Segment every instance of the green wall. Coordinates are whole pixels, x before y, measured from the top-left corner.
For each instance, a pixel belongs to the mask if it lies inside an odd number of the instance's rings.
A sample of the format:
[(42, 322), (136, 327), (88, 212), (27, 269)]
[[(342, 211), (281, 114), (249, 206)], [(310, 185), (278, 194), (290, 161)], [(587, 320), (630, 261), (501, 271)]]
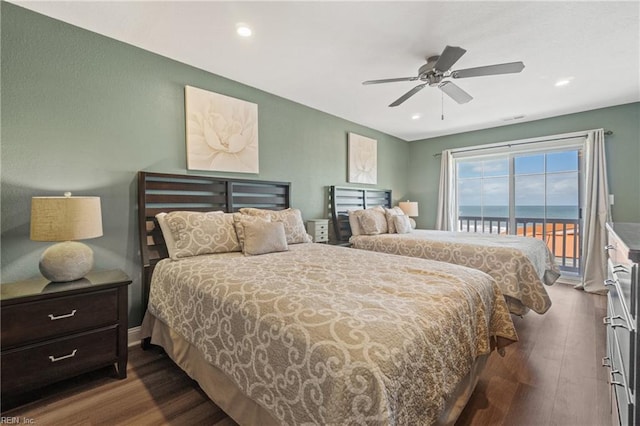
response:
[(190, 85), (256, 103), (259, 109), (260, 174), (213, 173), (219, 176), (288, 181), (292, 182), (292, 205), (301, 209), (305, 219), (327, 216), (325, 187), (334, 184), (345, 185), (347, 176), (347, 132), (355, 132), (378, 140), (378, 188), (391, 188), (398, 199), (406, 197), (409, 144), (396, 138), (215, 75), (35, 13), (11, 4), (1, 2), (1, 220), (1, 279), (6, 282), (37, 276), (39, 255), (48, 244), (29, 241), (30, 197), (37, 195), (60, 195), (66, 190), (78, 195), (98, 195), (102, 202), (104, 237), (85, 241), (94, 249), (97, 268), (122, 268), (135, 280), (130, 290), (130, 325), (141, 322), (139, 245), (137, 236), (136, 171), (143, 170), (186, 174), (184, 104), (184, 85)]
[(331, 184), (347, 185), (347, 132), (355, 132), (378, 140), (378, 188), (393, 188), (395, 200), (408, 199), (420, 201), (419, 227), (433, 227), (435, 223), (440, 160), (432, 155), (446, 149), (604, 127), (615, 132), (607, 138), (610, 187), (616, 198), (613, 213), (615, 221), (640, 221), (640, 103), (636, 103), (514, 125), (408, 143), (382, 133), (186, 65), (0, 1), (1, 27), (1, 146), (0, 155), (1, 193), (1, 278), (3, 283), (38, 275), (37, 263), (40, 254), (48, 244), (29, 241), (30, 197), (37, 195), (58, 195), (68, 190), (77, 195), (99, 195), (102, 201), (104, 237), (86, 241), (94, 250), (97, 268), (121, 268), (135, 280), (130, 289), (130, 325), (141, 322), (139, 245), (137, 240), (136, 171), (143, 170), (186, 174), (184, 131), (184, 85), (190, 85), (256, 103), (259, 110), (260, 175), (218, 173), (214, 175), (292, 182), (292, 204), (302, 210), (305, 218), (327, 217), (325, 190)]
[(440, 156), (433, 157), (446, 149), (531, 138), (601, 128), (613, 131), (613, 135), (605, 137), (605, 153), (607, 158), (608, 180), (611, 193), (615, 195), (615, 202), (612, 208), (613, 220), (621, 222), (640, 222), (640, 103), (628, 104), (506, 126), (410, 142), (408, 179), (409, 185), (408, 198), (419, 202), (420, 216), (417, 221), (419, 227), (434, 228), (436, 222), (440, 164)]

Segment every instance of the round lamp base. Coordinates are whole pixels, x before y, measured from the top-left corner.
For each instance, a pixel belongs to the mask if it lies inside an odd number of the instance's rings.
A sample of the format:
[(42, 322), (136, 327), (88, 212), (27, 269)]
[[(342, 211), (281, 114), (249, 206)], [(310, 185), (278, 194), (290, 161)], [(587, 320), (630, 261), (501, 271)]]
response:
[(53, 282), (64, 282), (77, 280), (84, 277), (93, 267), (93, 251), (85, 244), (73, 241), (68, 241), (55, 244), (46, 249), (41, 256), (39, 263), (39, 269), (43, 276)]

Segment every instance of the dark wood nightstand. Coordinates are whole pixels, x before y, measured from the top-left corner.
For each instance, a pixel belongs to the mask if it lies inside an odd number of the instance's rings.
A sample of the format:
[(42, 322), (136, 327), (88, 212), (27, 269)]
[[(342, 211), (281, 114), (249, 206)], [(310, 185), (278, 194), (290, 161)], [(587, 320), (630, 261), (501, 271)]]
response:
[(45, 385), (106, 366), (114, 365), (119, 378), (126, 378), (128, 315), (128, 286), (132, 280), (120, 270), (90, 272), (84, 279), (63, 283), (52, 283), (43, 278), (0, 284), (1, 306), (1, 390), (3, 399), (12, 397)]

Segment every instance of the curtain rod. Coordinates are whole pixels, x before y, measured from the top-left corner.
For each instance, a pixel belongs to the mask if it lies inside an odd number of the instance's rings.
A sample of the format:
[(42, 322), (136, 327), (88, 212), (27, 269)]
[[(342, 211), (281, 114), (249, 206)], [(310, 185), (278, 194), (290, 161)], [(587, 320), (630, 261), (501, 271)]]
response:
[[(581, 136), (582, 135), (578, 134), (577, 135), (561, 137), (560, 138), (542, 139), (534, 141), (527, 142), (513, 143), (506, 143), (493, 145), (490, 147), (463, 149), (455, 150), (455, 152), (466, 152), (479, 151), (489, 149), (504, 147), (510, 147), (513, 145), (525, 145), (534, 143), (547, 142), (570, 139)], [(608, 136), (613, 135), (613, 131), (609, 130), (605, 130), (603, 135)], [(442, 155), (441, 153), (435, 153), (432, 157), (438, 157)]]

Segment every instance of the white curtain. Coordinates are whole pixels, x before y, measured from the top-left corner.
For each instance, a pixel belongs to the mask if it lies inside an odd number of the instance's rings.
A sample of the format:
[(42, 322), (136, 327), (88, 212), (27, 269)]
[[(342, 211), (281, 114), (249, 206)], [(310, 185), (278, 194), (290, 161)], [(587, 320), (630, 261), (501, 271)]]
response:
[(439, 191), (436, 229), (439, 230), (451, 231), (455, 230), (454, 225), (456, 224), (455, 209), (453, 205), (454, 196), (453, 193), (453, 185), (452, 156), (450, 150), (443, 150), (441, 157), (441, 165)]
[(603, 283), (607, 276), (606, 267), (606, 254), (604, 250), (607, 239), (605, 224), (610, 218), (609, 194), (607, 180), (603, 128), (588, 132), (585, 145), (585, 195), (582, 237), (582, 254), (583, 276), (581, 284), (575, 286), (588, 292), (601, 293), (606, 293), (606, 289)]

